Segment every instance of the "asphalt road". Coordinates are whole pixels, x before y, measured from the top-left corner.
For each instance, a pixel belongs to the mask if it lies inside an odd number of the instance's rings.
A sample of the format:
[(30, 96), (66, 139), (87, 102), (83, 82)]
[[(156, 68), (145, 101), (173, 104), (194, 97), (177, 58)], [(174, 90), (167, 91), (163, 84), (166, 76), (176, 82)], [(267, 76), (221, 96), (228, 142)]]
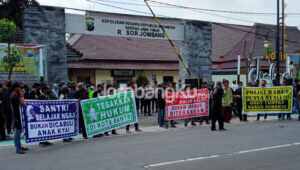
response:
[(36, 144), (28, 146), (30, 150), (24, 155), (16, 155), (13, 146), (0, 147), (0, 170), (28, 169), (32, 170), (49, 169), (126, 169), (130, 170), (137, 169), (184, 169), (188, 170), (199, 169), (271, 169), (299, 169), (300, 165), (300, 122), (295, 120), (291, 121), (282, 121), (273, 120), (248, 123), (233, 123), (224, 125), (227, 131), (223, 132), (211, 132), (208, 126), (202, 127), (169, 129), (156, 132), (152, 132), (115, 136), (84, 140), (76, 140), (71, 143), (63, 143), (59, 140), (52, 146), (41, 148)]

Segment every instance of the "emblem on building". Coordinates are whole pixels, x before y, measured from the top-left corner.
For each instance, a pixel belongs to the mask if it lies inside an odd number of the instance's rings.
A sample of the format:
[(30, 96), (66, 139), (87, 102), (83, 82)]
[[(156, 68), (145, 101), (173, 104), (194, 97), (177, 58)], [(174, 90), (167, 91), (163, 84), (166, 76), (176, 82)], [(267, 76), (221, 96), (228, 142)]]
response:
[(90, 17), (86, 17), (86, 30), (91, 31), (95, 30), (94, 29), (94, 18)]

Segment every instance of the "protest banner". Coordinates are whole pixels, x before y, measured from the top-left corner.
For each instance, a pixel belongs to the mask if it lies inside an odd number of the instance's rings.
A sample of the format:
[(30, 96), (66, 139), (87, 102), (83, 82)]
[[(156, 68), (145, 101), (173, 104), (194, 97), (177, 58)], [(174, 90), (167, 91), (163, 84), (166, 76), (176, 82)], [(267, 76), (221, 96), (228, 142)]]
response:
[(264, 114), (285, 113), (292, 113), (292, 107), (293, 87), (289, 86), (285, 86), (287, 87), (267, 87), (263, 88), (261, 87), (257, 87), (243, 88), (243, 114)]
[(78, 100), (54, 100), (50, 101), (44, 100), (46, 101), (38, 100), (25, 100), (25, 104), (22, 106), (20, 106), (20, 114), (22, 121), (22, 125), (24, 133), (26, 143), (39, 142), (51, 140), (67, 138), (79, 135), (78, 134)]
[(133, 91), (122, 93), (113, 95), (105, 96), (98, 98), (86, 100), (82, 100), (81, 103), (82, 111), (84, 119), (86, 131), (88, 136), (89, 137), (109, 131), (118, 128), (131, 124), (138, 122), (138, 119), (136, 109), (136, 105)]
[(202, 90), (191, 91), (187, 91), (179, 93), (167, 93), (166, 98), (166, 108), (167, 120), (185, 119), (187, 118), (198, 117), (209, 116), (209, 100), (208, 89), (200, 89)]

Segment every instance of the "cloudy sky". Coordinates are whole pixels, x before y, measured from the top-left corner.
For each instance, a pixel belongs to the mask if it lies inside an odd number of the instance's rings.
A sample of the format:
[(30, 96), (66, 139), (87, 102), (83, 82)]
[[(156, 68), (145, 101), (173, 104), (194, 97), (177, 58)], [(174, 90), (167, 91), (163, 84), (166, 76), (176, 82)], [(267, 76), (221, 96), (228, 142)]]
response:
[[(233, 13), (215, 12), (191, 9), (181, 9), (163, 5), (152, 2), (148, 2), (156, 14), (162, 16), (179, 18), (200, 20), (227, 23), (247, 25), (251, 25), (255, 22), (271, 24), (276, 24), (276, 15), (260, 15)], [(59, 6), (64, 7), (80, 9), (97, 11), (119, 13), (139, 15), (148, 15), (149, 11), (143, 0), (37, 0), (42, 5)], [(276, 13), (277, 8), (276, 5), (277, 0), (156, 0), (154, 1), (196, 8), (230, 11), (238, 11), (260, 13)], [(287, 5), (286, 9), (286, 13), (297, 13), (297, 15), (288, 15), (286, 19), (286, 24), (290, 26), (296, 26), (300, 29), (300, 0), (285, 0)], [(79, 13), (84, 14), (84, 12), (69, 10), (66, 12)], [(139, 12), (129, 11), (125, 9), (134, 10)], [(118, 9), (119, 8), (126, 8), (124, 9)]]

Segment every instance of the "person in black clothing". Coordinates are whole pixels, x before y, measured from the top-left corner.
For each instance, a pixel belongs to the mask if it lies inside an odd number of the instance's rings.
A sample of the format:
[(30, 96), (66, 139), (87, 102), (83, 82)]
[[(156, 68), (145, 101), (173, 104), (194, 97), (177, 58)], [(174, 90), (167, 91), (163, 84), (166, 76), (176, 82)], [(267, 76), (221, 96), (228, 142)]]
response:
[(38, 83), (34, 83), (33, 88), (34, 89), (30, 92), (29, 99), (35, 100), (38, 99), (41, 94), (40, 91), (41, 85)]
[(237, 110), (239, 117), (240, 121), (247, 121), (247, 114), (242, 115), (242, 105), (243, 107), (242, 98), (242, 94), (243, 82), (239, 82), (238, 85), (239, 86), (238, 89), (235, 90), (234, 94), (234, 98), (236, 98), (237, 104)]
[(10, 97), (12, 93), (11, 86), (12, 85), (10, 80), (7, 80), (6, 83), (6, 88), (5, 86), (2, 90), (3, 98), (3, 110), (5, 118), (5, 125), (7, 130), (7, 134), (12, 134), (12, 112), (10, 100)]
[(21, 146), (20, 137), (22, 130), (21, 120), (19, 107), (24, 104), (24, 100), (23, 93), (20, 87), (20, 84), (16, 82), (12, 85), (11, 90), (12, 88), (12, 95), (10, 96), (10, 100), (11, 106), (13, 113), (13, 117), (14, 135), (14, 142), (16, 149), (16, 153), (19, 154), (25, 154), (25, 151), (29, 149)]
[[(261, 87), (264, 88), (266, 87), (266, 80), (262, 80), (261, 83)], [(257, 121), (261, 120), (260, 119), (260, 116), (263, 114), (257, 114)], [(273, 86), (277, 86), (278, 85), (276, 80), (274, 81), (273, 82)], [(264, 119), (267, 119), (267, 114), (264, 114)]]
[(24, 86), (24, 98), (26, 99), (30, 99), (30, 86), (26, 84)]
[(209, 92), (209, 118), (211, 121), (212, 117), (211, 119), (212, 111), (212, 106), (213, 98), (213, 94), (215, 87), (215, 83), (213, 80), (210, 84), (210, 87), (208, 88)]
[(157, 111), (159, 111), (158, 118), (158, 122), (160, 127), (163, 127), (164, 124), (165, 112), (166, 103), (164, 97), (163, 91), (164, 91), (166, 87), (164, 83), (161, 83), (163, 84), (158, 86), (158, 89), (157, 94), (158, 92), (157, 101), (157, 105), (159, 110)]
[(219, 128), (219, 130), (227, 130), (225, 129), (224, 128), (224, 120), (222, 116), (222, 97), (224, 93), (223, 89), (221, 87), (221, 83), (222, 82), (218, 81), (215, 89), (213, 95), (213, 104), (212, 121), (211, 130), (214, 131), (216, 130), (216, 125), (215, 125), (217, 120), (218, 120)]
[(84, 123), (83, 115), (80, 102), (82, 101), (80, 100), (88, 99), (88, 93), (86, 89), (84, 89), (84, 87), (83, 83), (78, 83), (76, 93), (75, 91), (74, 98), (77, 99), (78, 99), (79, 113), (79, 128), (83, 129), (82, 130), (83, 136), (84, 139), (88, 139), (86, 132), (85, 126)]
[[(42, 94), (38, 97), (38, 100), (49, 100), (48, 94), (49, 92), (49, 88), (47, 86), (43, 86), (41, 89)], [(39, 145), (41, 147), (45, 147), (49, 145), (51, 145), (53, 144), (47, 141), (45, 142), (40, 142)]]
[[(127, 91), (130, 91), (134, 89), (134, 85), (131, 83), (127, 83)], [(138, 123), (134, 123), (136, 133), (137, 132), (141, 132), (143, 131), (139, 129), (139, 127)], [(130, 125), (127, 125), (126, 128), (126, 133), (130, 134), (131, 133), (130, 129)]]
[(0, 137), (1, 135), (0, 141), (2, 141), (6, 140), (6, 135), (4, 126), (5, 120), (3, 109), (3, 95), (2, 91), (3, 87), (3, 84), (0, 84)]

